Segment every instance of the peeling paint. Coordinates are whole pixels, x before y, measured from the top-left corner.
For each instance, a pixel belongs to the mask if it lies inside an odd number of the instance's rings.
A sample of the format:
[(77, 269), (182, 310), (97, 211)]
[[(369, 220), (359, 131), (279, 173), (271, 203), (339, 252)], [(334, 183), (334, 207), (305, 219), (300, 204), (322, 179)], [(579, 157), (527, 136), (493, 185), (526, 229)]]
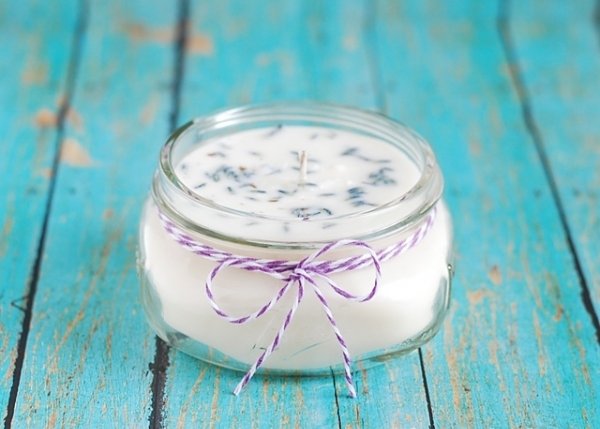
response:
[(61, 149), (60, 160), (66, 164), (75, 167), (89, 167), (94, 163), (86, 148), (85, 148), (76, 140), (72, 138), (66, 138), (63, 143)]
[(497, 286), (501, 284), (502, 282), (502, 275), (498, 266), (497, 265), (493, 265), (489, 271), (488, 276), (492, 283)]
[[(139, 43), (150, 43), (169, 44), (175, 42), (175, 32), (173, 28), (150, 27), (139, 23), (129, 23), (124, 26), (125, 32), (132, 41)], [(186, 51), (190, 54), (212, 55), (214, 52), (214, 45), (212, 37), (210, 35), (191, 30), (186, 41)]]
[(34, 122), (36, 127), (44, 129), (45, 128), (50, 128), (56, 126), (57, 122), (57, 114), (53, 111), (47, 108), (42, 108), (37, 111), (34, 118)]

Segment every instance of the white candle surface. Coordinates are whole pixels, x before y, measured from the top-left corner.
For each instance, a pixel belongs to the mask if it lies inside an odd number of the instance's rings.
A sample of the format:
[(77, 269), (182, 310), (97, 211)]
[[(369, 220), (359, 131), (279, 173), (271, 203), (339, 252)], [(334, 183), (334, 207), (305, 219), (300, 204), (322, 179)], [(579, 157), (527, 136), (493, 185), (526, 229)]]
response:
[[(391, 209), (380, 209), (407, 193), (418, 182), (420, 175), (419, 169), (406, 153), (391, 143), (369, 136), (348, 131), (306, 126), (280, 126), (247, 130), (208, 140), (200, 140), (191, 151), (175, 161), (175, 174), (190, 193), (219, 206), (219, 213), (189, 203), (185, 198), (176, 202), (179, 212), (205, 228), (230, 236), (252, 241), (277, 241), (294, 242), (327, 241), (354, 236), (363, 236), (392, 225), (415, 209), (408, 202)], [(303, 177), (299, 154), (306, 153), (306, 173)], [(361, 215), (378, 210), (377, 217)]]
[[(397, 148), (381, 140), (344, 131), (335, 131), (324, 128), (296, 126), (280, 126), (270, 129), (255, 129), (241, 132), (205, 142), (179, 162), (176, 167), (177, 175), (185, 185), (198, 195), (233, 209), (289, 220), (335, 217), (354, 214), (378, 207), (406, 193), (417, 182), (419, 174), (415, 165)], [(302, 181), (300, 154), (306, 153), (306, 175)], [(304, 225), (304, 230), (312, 228)]]
[[(178, 160), (174, 168), (178, 179), (195, 195), (242, 214), (233, 219), (197, 210), (184, 202), (178, 203), (182, 212), (193, 221), (236, 237), (263, 237), (280, 242), (317, 241), (351, 237), (357, 232), (347, 226), (346, 218), (365, 231), (379, 231), (384, 225), (373, 223), (370, 212), (404, 196), (420, 179), (419, 169), (406, 153), (389, 143), (359, 133), (298, 125), (246, 130), (201, 142)], [(450, 219), (444, 204), (440, 202), (434, 226), (420, 243), (403, 254), (382, 264), (382, 279), (378, 292), (372, 300), (362, 303), (345, 301), (324, 285), (322, 289), (352, 354), (359, 357), (380, 350), (389, 349), (420, 334), (438, 321), (446, 305), (448, 277), (447, 265), (451, 239)], [(154, 290), (164, 324), (205, 346), (213, 353), (250, 365), (273, 339), (292, 303), (293, 293), (289, 294), (267, 314), (246, 324), (231, 324), (215, 314), (205, 295), (204, 282), (214, 263), (184, 249), (165, 232), (153, 203), (148, 202), (142, 221), (142, 257), (146, 276)], [(342, 362), (340, 350), (319, 302), (309, 289), (279, 347), (264, 364), (264, 368), (294, 370), (325, 368)], [(279, 281), (262, 274), (227, 267), (215, 280), (216, 301), (232, 316), (241, 316), (254, 312), (268, 301), (282, 285)], [(261, 258), (299, 260), (313, 251), (244, 246), (196, 234), (198, 240), (232, 253)], [(332, 279), (352, 293), (363, 294), (373, 282), (373, 268), (367, 268), (331, 275)], [(412, 230), (403, 230), (368, 243), (377, 251), (406, 237)], [(336, 259), (353, 252), (346, 249), (327, 254), (325, 259)], [(306, 155), (306, 175), (300, 158), (303, 151)], [(394, 211), (386, 219), (397, 220), (400, 212)]]

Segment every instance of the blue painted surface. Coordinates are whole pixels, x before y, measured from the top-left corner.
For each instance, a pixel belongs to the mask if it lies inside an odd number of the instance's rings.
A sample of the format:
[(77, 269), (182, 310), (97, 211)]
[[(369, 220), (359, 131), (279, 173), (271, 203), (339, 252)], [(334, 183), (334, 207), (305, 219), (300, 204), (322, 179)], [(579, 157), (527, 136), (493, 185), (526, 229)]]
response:
[(160, 144), (154, 137), (168, 133), (168, 116), (171, 99), (168, 87), (172, 71), (172, 53), (169, 35), (148, 33), (145, 28), (171, 29), (176, 21), (175, 6), (169, 1), (163, 2), (160, 9), (147, 8), (144, 1), (136, 2), (95, 2), (91, 4), (72, 106), (74, 120), (66, 125), (61, 143), (62, 149), (48, 225), (47, 236), (13, 422), (14, 427), (135, 427), (146, 424), (150, 412), (152, 375), (148, 369), (154, 354), (154, 337), (146, 324), (138, 303), (139, 292), (136, 275), (135, 256), (139, 211), (146, 194)]
[[(435, 421), (441, 426), (510, 427), (560, 427), (566, 422), (575, 427), (598, 427), (599, 355), (594, 329), (580, 296), (581, 289), (566, 237), (537, 152), (523, 120), (521, 103), (513, 86), (497, 25), (498, 7), (490, 2), (466, 2), (450, 2), (441, 7), (436, 1), (389, 5), (379, 3), (383, 18), (377, 32), (383, 84), (388, 86), (389, 113), (419, 128), (433, 145), (446, 176), (448, 202), (456, 220), (457, 271), (453, 307), (440, 337), (423, 347)], [(402, 67), (409, 78), (400, 78), (398, 72)]]
[[(597, 315), (600, 309), (600, 265), (598, 261), (600, 244), (600, 122), (593, 120), (600, 105), (600, 82), (596, 77), (600, 72), (600, 7), (596, 1), (563, 2), (551, 8), (542, 7), (542, 2), (529, 2), (519, 7), (513, 6), (511, 13), (511, 26), (514, 39), (515, 53), (522, 70), (522, 76), (531, 106), (533, 121), (537, 127), (559, 196), (565, 209), (565, 215), (591, 296), (591, 301)], [(531, 16), (540, 16), (539, 20), (531, 25)]]
[[(43, 223), (57, 138), (56, 123), (60, 97), (65, 91), (65, 76), (69, 60), (69, 50), (76, 13), (66, 7), (66, 2), (58, 2), (55, 6), (35, 1), (25, 1), (19, 4), (9, 2), (2, 4), (0, 12), (0, 68), (2, 75), (0, 82), (0, 170), (2, 174), (0, 181), (0, 408), (0, 418), (5, 419), (12, 385), (19, 340), (22, 336), (28, 295)], [(38, 29), (34, 34), (28, 30), (33, 27)]]
[[(600, 358), (594, 314), (599, 305), (598, 242), (599, 129), (593, 118), (600, 109), (599, 32), (592, 19), (593, 2), (503, 2), (365, 1), (211, 1), (190, 3), (183, 68), (177, 68), (178, 7), (184, 2), (158, 1), (90, 1), (86, 28), (79, 34), (74, 26), (86, 3), (62, 2), (0, 3), (1, 96), (0, 131), (0, 265), (0, 406), (14, 427), (187, 427), (428, 427), (600, 427)], [(179, 110), (178, 122), (224, 107), (251, 102), (284, 99), (320, 99), (380, 110), (416, 128), (431, 141), (446, 176), (446, 197), (455, 218), (457, 271), (452, 309), (440, 335), (422, 349), (423, 366), (417, 353), (357, 374), (358, 400), (346, 398), (341, 378), (255, 378), (239, 399), (229, 393), (240, 374), (202, 364), (178, 352), (168, 350), (164, 388), (157, 388), (155, 341), (140, 312), (135, 266), (137, 219), (173, 110)], [(75, 92), (63, 128), (53, 122), (53, 115), (71, 84)], [(32, 275), (47, 212), (48, 216), (39, 274)], [(30, 278), (35, 286), (34, 301), (18, 300), (26, 294)], [(82, 47), (81, 56), (75, 55), (71, 43), (75, 37)], [(28, 333), (21, 355), (17, 344), (22, 332)], [(78, 73), (68, 77), (68, 62), (78, 65)], [(17, 307), (31, 305), (30, 319)], [(55, 173), (52, 162), (55, 155), (61, 156)]]

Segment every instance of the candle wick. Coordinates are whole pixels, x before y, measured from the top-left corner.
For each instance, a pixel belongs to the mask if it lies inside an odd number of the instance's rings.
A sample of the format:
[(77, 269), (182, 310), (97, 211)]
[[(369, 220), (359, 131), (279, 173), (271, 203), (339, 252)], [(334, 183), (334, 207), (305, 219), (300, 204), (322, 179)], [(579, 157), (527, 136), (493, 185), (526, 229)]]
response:
[(298, 155), (298, 160), (300, 164), (300, 170), (299, 168), (300, 173), (299, 182), (302, 185), (306, 182), (308, 166), (308, 159), (307, 152), (305, 151), (301, 151)]

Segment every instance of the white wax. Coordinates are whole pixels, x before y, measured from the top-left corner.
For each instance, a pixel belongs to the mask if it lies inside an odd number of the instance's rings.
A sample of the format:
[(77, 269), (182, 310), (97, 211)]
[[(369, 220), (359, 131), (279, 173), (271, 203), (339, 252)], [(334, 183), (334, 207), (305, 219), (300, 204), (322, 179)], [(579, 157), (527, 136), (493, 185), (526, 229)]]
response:
[[(194, 210), (192, 206), (180, 210), (194, 221), (235, 236), (249, 235), (281, 242), (352, 237), (357, 232), (345, 222), (352, 221), (366, 231), (376, 231), (384, 226), (373, 222), (370, 211), (402, 196), (419, 180), (419, 170), (403, 151), (388, 143), (364, 135), (312, 127), (293, 126), (245, 131), (201, 143), (178, 162), (176, 172), (180, 180), (197, 195), (225, 207), (247, 213), (249, 220), (245, 224), (243, 213), (238, 220)], [(323, 284), (322, 289), (352, 354), (358, 356), (397, 345), (419, 334), (437, 319), (440, 297), (447, 281), (447, 265), (451, 236), (449, 216), (443, 203), (439, 203), (435, 225), (419, 244), (401, 255), (382, 264), (383, 278), (377, 294), (371, 301), (360, 303), (344, 300)], [(291, 305), (295, 288), (264, 317), (242, 325), (229, 323), (217, 315), (210, 306), (203, 289), (206, 277), (215, 264), (182, 248), (164, 231), (153, 204), (149, 203), (142, 220), (142, 252), (145, 272), (159, 299), (164, 322), (173, 329), (238, 361), (250, 365), (271, 342)], [(303, 300), (279, 347), (262, 367), (277, 369), (306, 369), (327, 367), (342, 362), (340, 349), (319, 302), (308, 288)], [(214, 281), (216, 301), (231, 316), (244, 316), (255, 311), (271, 299), (282, 284), (266, 275), (227, 267)], [(299, 260), (311, 252), (235, 245), (197, 235), (196, 239), (232, 253), (261, 258)], [(375, 276), (372, 267), (330, 276), (341, 286), (354, 294), (367, 292)], [(368, 243), (377, 250), (398, 241), (412, 232), (406, 231)], [(346, 249), (327, 254), (327, 259), (337, 259), (352, 252)], [(307, 154), (306, 176), (302, 174), (302, 167), (298, 154), (303, 151)], [(390, 212), (385, 220), (397, 221), (398, 212)], [(271, 219), (263, 222), (260, 215)]]
[[(411, 189), (418, 180), (419, 174), (415, 165), (397, 147), (378, 139), (345, 131), (303, 126), (282, 126), (284, 127), (252, 129), (204, 142), (181, 160), (176, 167), (177, 174), (181, 181), (196, 194), (228, 208), (291, 221), (319, 219), (359, 213), (381, 206), (404, 194)], [(303, 151), (306, 155), (306, 175), (301, 174), (300, 155)], [(311, 230), (312, 226), (302, 225), (304, 234)]]
[[(434, 306), (442, 284), (447, 278), (447, 263), (450, 246), (450, 228), (448, 215), (444, 206), (439, 204), (436, 222), (422, 242), (402, 255), (382, 264), (383, 277), (378, 292), (371, 301), (360, 303), (347, 301), (335, 294), (325, 285), (322, 289), (351, 352), (355, 356), (394, 346), (417, 335), (431, 324), (437, 316)], [(145, 270), (161, 302), (163, 319), (172, 328), (241, 362), (251, 364), (271, 342), (291, 305), (291, 300), (284, 298), (272, 311), (260, 318), (243, 325), (231, 324), (219, 317), (210, 306), (204, 293), (204, 280), (214, 264), (184, 249), (166, 234), (152, 205), (146, 210), (142, 229), (145, 258)], [(279, 348), (264, 364), (264, 368), (291, 369), (321, 368), (341, 362), (340, 350), (320, 304), (308, 288), (305, 296)], [(242, 316), (255, 311), (267, 302), (281, 286), (281, 283), (265, 275), (227, 268), (216, 278), (214, 287), (217, 301), (232, 316)], [(342, 286), (355, 293), (365, 292), (372, 283), (373, 271), (369, 268), (337, 274), (330, 276)], [(284, 257), (285, 253), (255, 251), (247, 254), (254, 257)], [(247, 249), (228, 247), (227, 251), (240, 253)], [(389, 244), (389, 240), (384, 243), (371, 243), (375, 248)], [(291, 259), (297, 259), (299, 255), (293, 254)]]

